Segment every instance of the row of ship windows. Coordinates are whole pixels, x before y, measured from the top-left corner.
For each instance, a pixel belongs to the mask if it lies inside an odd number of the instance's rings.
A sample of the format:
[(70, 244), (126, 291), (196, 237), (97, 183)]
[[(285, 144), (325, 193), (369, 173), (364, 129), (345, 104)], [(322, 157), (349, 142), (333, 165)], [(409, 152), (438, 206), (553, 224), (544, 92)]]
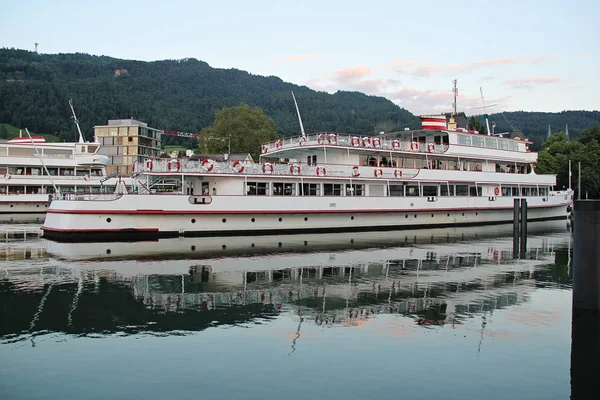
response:
[[(2, 185), (0, 188), (0, 195), (25, 194), (50, 194), (54, 192), (54, 188), (51, 186), (38, 186), (34, 185), (22, 186), (23, 185), (6, 186)], [(76, 193), (80, 194), (93, 193), (114, 193), (115, 188), (111, 185), (103, 186), (60, 186), (58, 188), (61, 193)], [(127, 187), (128, 191), (130, 191), (131, 187)]]
[[(294, 183), (270, 182), (246, 182), (246, 195), (279, 196), (367, 196), (366, 185), (362, 184), (356, 184), (304, 183), (300, 184)], [(409, 184), (369, 185), (369, 196), (483, 196), (483, 187), (473, 184), (439, 183), (441, 184)], [(549, 192), (549, 187), (525, 186), (503, 186), (501, 190), (502, 196), (547, 196)]]
[(17, 175), (33, 175), (70, 176), (83, 176), (87, 175), (96, 176), (102, 176), (102, 169), (78, 168), (65, 168), (47, 167), (48, 174), (45, 169), (41, 167), (12, 167), (0, 166), (0, 174)]
[(518, 142), (512, 140), (504, 139), (500, 139), (488, 136), (468, 134), (458, 134), (458, 138), (457, 140), (459, 145), (482, 147), (494, 149), (518, 151)]

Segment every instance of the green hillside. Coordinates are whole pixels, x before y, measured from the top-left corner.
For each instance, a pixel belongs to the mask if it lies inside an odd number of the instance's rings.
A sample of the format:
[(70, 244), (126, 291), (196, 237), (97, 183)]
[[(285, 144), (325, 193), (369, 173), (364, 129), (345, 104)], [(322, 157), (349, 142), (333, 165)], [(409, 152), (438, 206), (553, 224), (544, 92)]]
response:
[[(192, 59), (145, 62), (79, 54), (38, 54), (24, 50), (0, 49), (0, 121), (47, 132), (59, 132), (60, 138), (73, 139), (68, 101), (72, 97), (83, 131), (87, 134), (98, 124), (106, 124), (108, 119), (133, 117), (148, 123), (152, 127), (196, 133), (213, 122), (215, 111), (224, 107), (236, 106), (242, 103), (259, 107), (276, 122), (279, 133), (285, 136), (299, 134), (299, 127), (291, 92), (293, 90), (300, 107), (306, 131), (340, 131), (366, 134), (420, 125), (416, 117), (385, 98), (365, 95), (357, 92), (338, 92), (332, 95), (285, 82), (276, 77), (256, 76), (240, 70), (211, 68), (207, 63)], [(174, 138), (165, 138), (168, 145)]]
[[(5, 139), (9, 140), (13, 138), (18, 137), (20, 129), (15, 127), (12, 125), (4, 123), (0, 123), (0, 140)], [(32, 136), (36, 135), (40, 135), (44, 137), (47, 142), (58, 142), (62, 140), (60, 138), (52, 134), (36, 133), (29, 131)], [(21, 132), (23, 137), (27, 136), (27, 135), (24, 129), (22, 129)]]

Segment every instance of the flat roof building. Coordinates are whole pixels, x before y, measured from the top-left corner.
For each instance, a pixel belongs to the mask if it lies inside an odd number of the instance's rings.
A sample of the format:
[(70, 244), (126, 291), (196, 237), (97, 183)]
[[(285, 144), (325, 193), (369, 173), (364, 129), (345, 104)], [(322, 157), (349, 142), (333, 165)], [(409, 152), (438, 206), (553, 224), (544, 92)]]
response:
[(110, 160), (109, 164), (106, 169), (108, 174), (115, 172), (124, 175), (130, 175), (132, 170), (132, 166), (135, 161), (143, 162), (148, 158), (159, 158), (162, 152), (161, 147), (161, 139), (162, 131), (154, 128), (148, 127), (146, 123), (132, 119), (120, 119), (116, 120), (109, 120), (107, 125), (94, 126), (94, 134), (97, 142), (101, 144), (100, 154), (108, 156)]

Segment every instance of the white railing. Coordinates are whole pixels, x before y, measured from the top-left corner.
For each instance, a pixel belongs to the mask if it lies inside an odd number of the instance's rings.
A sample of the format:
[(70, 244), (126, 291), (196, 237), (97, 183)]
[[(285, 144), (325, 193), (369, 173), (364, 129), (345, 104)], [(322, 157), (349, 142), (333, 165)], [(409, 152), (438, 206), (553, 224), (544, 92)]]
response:
[(171, 159), (156, 159), (140, 163), (135, 162), (134, 167), (135, 173), (151, 173), (165, 175), (192, 174), (219, 174), (280, 176), (311, 177), (336, 177), (368, 179), (399, 179), (414, 178), (418, 173), (420, 169), (412, 169), (388, 167), (328, 164), (324, 165), (261, 163), (247, 163), (236, 161), (217, 162), (209, 159), (203, 160)]
[(267, 154), (273, 151), (292, 147), (321, 145), (345, 147), (349, 147), (359, 149), (379, 149), (395, 151), (406, 151), (422, 153), (444, 153), (450, 147), (446, 144), (425, 143), (406, 139), (389, 138), (378, 136), (367, 136), (327, 133), (317, 133), (315, 134), (309, 134), (304, 137), (293, 137), (281, 139), (267, 143), (262, 146), (262, 154)]

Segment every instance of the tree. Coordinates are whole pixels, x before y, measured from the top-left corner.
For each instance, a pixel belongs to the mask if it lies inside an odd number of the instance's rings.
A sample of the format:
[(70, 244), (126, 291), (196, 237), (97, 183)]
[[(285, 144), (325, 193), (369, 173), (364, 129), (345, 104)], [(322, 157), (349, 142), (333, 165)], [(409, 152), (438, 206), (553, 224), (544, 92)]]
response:
[(8, 131), (5, 125), (1, 124), (3, 125), (0, 125), (0, 138), (4, 139), (8, 139)]
[(468, 125), (468, 129), (477, 131), (482, 134), (483, 134), (487, 133), (485, 127), (481, 124), (479, 120), (472, 116), (469, 120)]
[(198, 145), (204, 154), (215, 153), (250, 153), (256, 161), (261, 153), (261, 145), (266, 142), (274, 140), (278, 138), (277, 128), (274, 122), (258, 107), (251, 108), (246, 103), (236, 107), (225, 107), (220, 110), (216, 111), (214, 124), (205, 128), (201, 131), (198, 141)]

